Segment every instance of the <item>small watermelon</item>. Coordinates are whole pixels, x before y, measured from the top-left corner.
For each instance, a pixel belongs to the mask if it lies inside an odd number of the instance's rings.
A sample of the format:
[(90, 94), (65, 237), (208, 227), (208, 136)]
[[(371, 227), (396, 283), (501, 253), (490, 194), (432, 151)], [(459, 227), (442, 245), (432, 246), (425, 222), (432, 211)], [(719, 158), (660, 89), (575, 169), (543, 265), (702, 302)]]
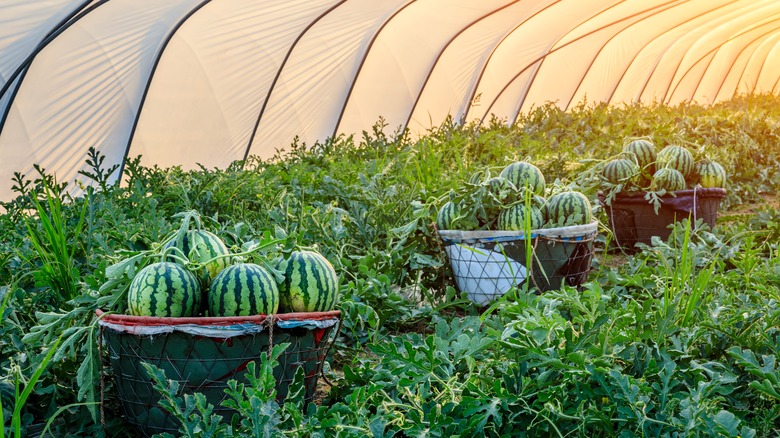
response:
[(563, 226), (582, 225), (591, 223), (592, 219), (591, 210), (591, 205), (588, 199), (584, 194), (573, 191), (566, 191), (554, 195), (549, 198), (547, 204), (548, 207), (549, 221), (553, 226)]
[(678, 171), (672, 168), (661, 168), (654, 173), (650, 188), (651, 188), (651, 191), (658, 191), (665, 190), (668, 192), (673, 191), (684, 190), (686, 187), (686, 183), (682, 174)]
[(436, 222), (436, 224), (439, 230), (449, 230), (453, 229), (454, 222), (457, 217), (458, 213), (456, 204), (451, 201), (449, 201), (443, 205), (438, 212)]
[(655, 168), (656, 170), (667, 167), (677, 170), (685, 178), (692, 174), (694, 163), (692, 154), (686, 149), (680, 146), (674, 145), (668, 145), (659, 152), (657, 156)]
[(219, 273), (211, 283), (208, 295), (208, 308), (210, 316), (243, 316), (275, 314), (278, 310), (280, 299), (280, 294), (275, 278), (265, 269), (258, 265), (250, 263), (237, 263), (226, 268)]
[(527, 208), (522, 202), (518, 202), (502, 209), (498, 216), (496, 228), (503, 231), (517, 231), (524, 230), (526, 226), (526, 219), (528, 216), (530, 223), (530, 229), (535, 230), (541, 228), (544, 224), (544, 216), (540, 209), (530, 204)]
[(537, 195), (543, 195), (545, 188), (545, 180), (543, 175), (539, 168), (532, 164), (527, 162), (513, 162), (505, 167), (499, 175), (505, 178), (515, 186), (519, 190), (527, 187)]
[(656, 160), (656, 152), (655, 147), (651, 141), (644, 139), (638, 139), (630, 142), (623, 147), (623, 152), (632, 153), (636, 158), (636, 164), (645, 172), (652, 174), (654, 171), (654, 164)]
[(170, 317), (179, 317), (196, 316), (200, 311), (201, 290), (197, 278), (181, 265), (170, 262), (158, 262), (145, 267), (136, 274), (131, 283), (128, 290), (128, 308), (129, 314), (139, 316)]
[[(221, 239), (211, 232), (204, 230), (188, 230), (186, 233), (173, 239), (166, 244), (164, 248), (177, 247), (190, 261), (203, 263), (216, 257), (230, 254), (229, 250)], [(207, 274), (209, 280), (213, 280), (221, 270), (228, 266), (229, 262), (229, 258), (225, 257), (212, 261), (206, 265), (202, 274)], [(169, 257), (169, 261), (174, 261), (173, 257)]]
[(338, 277), (333, 267), (325, 257), (313, 251), (294, 251), (286, 261), (281, 262), (278, 268), (285, 273), (285, 278), (279, 288), (280, 292), (281, 306), (284, 311), (303, 312), (321, 312), (334, 310), (338, 297)]
[(724, 168), (719, 163), (708, 160), (703, 160), (695, 164), (694, 169), (694, 173), (700, 185), (705, 188), (721, 188), (725, 187), (727, 176)]
[(485, 183), (487, 187), (489, 193), (493, 195), (499, 200), (503, 201), (510, 197), (512, 197), (517, 190), (513, 184), (508, 180), (503, 177), (499, 176), (491, 178)]
[(617, 159), (607, 162), (602, 171), (602, 178), (612, 184), (616, 184), (630, 182), (638, 176), (640, 171), (639, 166), (635, 163), (628, 159)]

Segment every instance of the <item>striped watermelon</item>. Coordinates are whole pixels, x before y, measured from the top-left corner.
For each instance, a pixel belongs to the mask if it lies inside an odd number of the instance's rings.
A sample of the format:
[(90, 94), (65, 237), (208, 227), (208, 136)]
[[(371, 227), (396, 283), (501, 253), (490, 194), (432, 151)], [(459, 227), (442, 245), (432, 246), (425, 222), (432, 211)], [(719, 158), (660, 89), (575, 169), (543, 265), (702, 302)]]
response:
[[(177, 247), (190, 261), (202, 263), (218, 256), (230, 254), (229, 250), (220, 238), (211, 232), (204, 230), (189, 230), (185, 233), (177, 236), (166, 244), (164, 248)], [(221, 258), (208, 263), (200, 275), (208, 275), (209, 280), (214, 279), (220, 271), (224, 269), (229, 263), (229, 258)], [(168, 261), (176, 261), (171, 256)]]
[(554, 195), (549, 198), (547, 204), (548, 207), (549, 221), (555, 227), (589, 224), (592, 220), (591, 209), (591, 205), (587, 197), (582, 193), (571, 191), (566, 191)]
[(544, 216), (540, 209), (530, 204), (527, 209), (523, 202), (518, 202), (502, 209), (498, 216), (497, 222), (496, 226), (498, 230), (507, 231), (517, 231), (524, 230), (526, 226), (526, 218), (528, 215), (530, 222), (530, 229), (535, 230), (541, 228), (544, 224)]
[(684, 190), (686, 187), (686, 183), (682, 174), (673, 168), (661, 168), (655, 172), (651, 184), (651, 191), (661, 191), (659, 190), (673, 191)]
[(531, 189), (534, 194), (543, 195), (545, 188), (545, 180), (541, 171), (533, 164), (526, 162), (513, 162), (504, 168), (500, 174), (500, 176), (505, 178), (515, 186), (519, 190), (527, 187)]
[(512, 194), (517, 191), (513, 184), (507, 179), (501, 176), (491, 178), (485, 183), (487, 187), (489, 193), (495, 196), (498, 200), (502, 201), (509, 197), (513, 197)]
[(636, 162), (640, 169), (650, 174), (654, 173), (654, 164), (657, 158), (654, 144), (650, 141), (645, 139), (636, 139), (625, 145), (623, 152), (632, 153), (636, 158)]
[(279, 288), (280, 292), (281, 306), (284, 311), (303, 312), (320, 312), (333, 310), (337, 302), (338, 294), (338, 278), (334, 269), (328, 260), (320, 254), (310, 251), (294, 251), (286, 261), (281, 262), (278, 268), (285, 273), (285, 278)]
[(725, 170), (719, 163), (708, 160), (703, 160), (695, 164), (694, 169), (694, 174), (701, 186), (705, 188), (724, 188), (727, 178)]
[(547, 200), (541, 196), (535, 195), (532, 199), (532, 205), (539, 209), (542, 214), (543, 219), (543, 223), (546, 223), (549, 217), (548, 207), (547, 204)]
[(197, 278), (182, 266), (171, 262), (158, 262), (145, 267), (136, 274), (129, 287), (128, 294), (128, 310), (131, 315), (163, 317), (178, 317), (195, 316), (200, 312), (201, 290)]
[(211, 283), (208, 295), (208, 308), (210, 316), (243, 316), (275, 314), (279, 309), (280, 295), (275, 278), (265, 269), (258, 265), (250, 263), (237, 263), (226, 268), (219, 273)]
[(667, 167), (677, 170), (685, 179), (692, 173), (694, 165), (694, 160), (692, 154), (686, 149), (680, 146), (674, 145), (668, 145), (658, 153), (655, 168), (659, 169)]
[(629, 182), (636, 178), (640, 171), (639, 166), (635, 163), (628, 159), (617, 159), (607, 162), (602, 171), (602, 178), (612, 184), (616, 184)]
[(436, 224), (439, 230), (447, 230), (454, 229), (453, 226), (454, 222), (457, 217), (458, 213), (456, 204), (451, 201), (446, 202), (438, 212), (436, 220)]

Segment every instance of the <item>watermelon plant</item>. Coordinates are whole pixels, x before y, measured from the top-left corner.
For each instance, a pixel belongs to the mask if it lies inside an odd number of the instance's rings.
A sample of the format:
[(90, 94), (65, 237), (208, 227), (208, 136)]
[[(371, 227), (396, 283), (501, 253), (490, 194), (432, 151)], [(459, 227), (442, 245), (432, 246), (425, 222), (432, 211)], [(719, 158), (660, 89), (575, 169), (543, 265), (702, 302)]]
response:
[[(564, 111), (551, 103), (521, 115), (511, 127), (502, 120), (483, 127), (449, 121), (418, 141), (402, 133), (392, 136), (379, 129), (360, 138), (338, 137), (317, 145), (291, 145), (272, 160), (250, 159), (224, 169), (146, 168), (135, 157), (126, 163), (122, 186), (105, 182), (106, 172), (87, 172), (104, 180), (82, 196), (71, 196), (70, 186), (44, 193), (42, 175), (16, 175), (17, 198), (2, 204), (0, 254), (1, 294), (9, 303), (0, 320), (0, 395), (7, 433), (18, 427), (25, 436), (133, 436), (102, 363), (96, 309), (127, 314), (129, 285), (143, 267), (163, 260), (163, 244), (180, 229), (180, 213), (194, 209), (237, 256), (281, 276), (266, 261), (314, 242), (338, 275), (342, 331), (329, 353), (324, 373), (336, 386), (323, 385), (305, 409), (292, 383), (289, 404), (279, 403), (266, 390), (274, 386), (272, 366), (259, 360), (254, 383), (237, 384), (228, 396), (243, 415), (219, 419), (193, 396), (167, 391), (185, 425), (241, 436), (263, 429), (293, 435), (415, 436), (441, 431), (441, 435), (482, 436), (775, 436), (778, 426), (777, 349), (780, 291), (776, 273), (780, 214), (775, 194), (780, 190), (780, 105), (774, 96), (743, 96), (710, 106), (639, 104), (616, 107), (586, 104)], [(717, 161), (728, 171), (728, 191), (717, 228), (675, 226), (670, 240), (657, 239), (630, 257), (610, 254), (598, 240), (593, 271), (579, 289), (565, 287), (538, 295), (514, 289), (487, 313), (458, 296), (432, 225), (443, 203), (464, 200), (461, 220), (480, 229), (480, 209), (494, 201), (482, 184), (496, 165), (531, 157), (548, 182), (544, 197), (568, 187), (593, 199), (603, 182), (596, 171), (592, 187), (578, 179), (596, 163), (624, 157), (622, 138), (650, 137), (655, 144), (707, 145), (690, 149), (697, 161)], [(66, 264), (56, 266), (29, 241), (27, 222), (39, 234), (44, 252), (60, 251)], [(49, 234), (32, 198), (39, 200), (42, 214), (60, 221)], [(188, 260), (181, 265), (197, 271), (201, 262)], [(649, 181), (623, 190), (646, 191)], [(14, 394), (16, 377), (26, 400)]]

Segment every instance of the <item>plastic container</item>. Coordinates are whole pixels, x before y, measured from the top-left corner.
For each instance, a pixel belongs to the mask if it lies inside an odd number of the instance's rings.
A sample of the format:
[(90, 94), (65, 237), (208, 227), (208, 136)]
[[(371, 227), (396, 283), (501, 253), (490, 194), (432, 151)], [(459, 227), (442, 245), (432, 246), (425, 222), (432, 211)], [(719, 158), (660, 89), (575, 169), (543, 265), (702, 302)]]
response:
[(279, 359), (279, 365), (274, 371), (277, 382), (277, 398), (283, 399), (298, 368), (303, 367), (305, 374), (306, 401), (310, 401), (313, 397), (327, 349), (335, 335), (335, 330), (340, 318), (340, 311), (232, 317), (162, 318), (109, 314), (98, 313), (102, 337), (106, 346), (118, 396), (127, 421), (135, 426), (143, 435), (150, 436), (157, 433), (168, 432), (175, 435), (180, 423), (157, 405), (160, 397), (142, 366), (142, 362), (150, 363), (164, 370), (167, 378), (178, 381), (183, 393), (201, 392), (215, 408), (214, 412), (228, 421), (234, 412), (219, 405), (225, 396), (228, 381), (234, 379), (244, 383), (247, 364), (251, 361), (259, 362), (261, 353), (268, 351), (270, 344), (291, 343)]
[(485, 305), (506, 293), (509, 289), (529, 281), (529, 287), (535, 287), (540, 291), (559, 289), (563, 285), (578, 286), (585, 281), (590, 270), (593, 251), (593, 242), (597, 233), (597, 222), (585, 225), (535, 230), (530, 233), (533, 263), (526, 261), (526, 234), (521, 231), (472, 231), (442, 230), (438, 232), (449, 260), (458, 290), (465, 293), (474, 304)]
[(699, 219), (703, 219), (711, 228), (715, 225), (721, 200), (726, 197), (726, 190), (721, 188), (698, 188), (679, 191), (661, 197), (661, 205), (657, 215), (653, 205), (645, 197), (645, 193), (627, 194), (620, 193), (612, 200), (611, 205), (607, 205), (603, 193), (599, 193), (600, 204), (604, 207), (612, 231), (614, 235), (614, 244), (624, 250), (634, 250), (637, 243), (650, 244), (653, 236), (657, 236), (664, 240), (668, 238), (671, 232), (670, 225), (685, 218), (691, 218), (693, 224)]

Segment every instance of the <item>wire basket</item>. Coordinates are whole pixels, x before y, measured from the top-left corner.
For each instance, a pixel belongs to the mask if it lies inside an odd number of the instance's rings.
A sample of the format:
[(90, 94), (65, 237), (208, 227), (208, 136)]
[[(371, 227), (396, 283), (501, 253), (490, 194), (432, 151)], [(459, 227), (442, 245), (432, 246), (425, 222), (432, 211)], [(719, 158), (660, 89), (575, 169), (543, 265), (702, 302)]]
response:
[(260, 355), (277, 343), (291, 343), (279, 359), (279, 365), (274, 370), (278, 400), (283, 400), (298, 368), (304, 368), (305, 401), (309, 402), (313, 398), (327, 350), (335, 338), (340, 317), (340, 311), (232, 317), (165, 318), (107, 314), (98, 311), (102, 338), (105, 344), (119, 399), (126, 419), (146, 436), (164, 432), (176, 434), (181, 423), (158, 405), (160, 397), (140, 363), (150, 363), (164, 370), (166, 377), (179, 383), (181, 393), (203, 393), (214, 408), (214, 413), (228, 420), (235, 412), (220, 405), (225, 396), (228, 381), (232, 379), (246, 384), (245, 374), (247, 363), (260, 360)]
[(694, 225), (698, 219), (703, 219), (712, 229), (715, 225), (721, 200), (726, 197), (726, 190), (721, 188), (697, 188), (693, 189), (678, 191), (660, 198), (661, 205), (657, 213), (651, 203), (645, 199), (645, 193), (631, 194), (619, 194), (607, 205), (604, 193), (599, 193), (599, 201), (604, 208), (609, 221), (610, 227), (613, 232), (615, 245), (625, 251), (634, 251), (636, 243), (650, 244), (653, 236), (657, 236), (663, 240), (667, 239), (671, 232), (670, 225), (684, 218), (690, 218)]
[(485, 305), (504, 294), (513, 286), (520, 286), (529, 281), (529, 287), (535, 287), (540, 291), (555, 290), (565, 285), (578, 286), (585, 281), (590, 270), (593, 251), (593, 242), (597, 233), (597, 222), (585, 225), (535, 230), (530, 233), (533, 264), (526, 261), (526, 234), (521, 231), (470, 231), (442, 230), (438, 232), (451, 266), (458, 290), (465, 293), (474, 304)]

